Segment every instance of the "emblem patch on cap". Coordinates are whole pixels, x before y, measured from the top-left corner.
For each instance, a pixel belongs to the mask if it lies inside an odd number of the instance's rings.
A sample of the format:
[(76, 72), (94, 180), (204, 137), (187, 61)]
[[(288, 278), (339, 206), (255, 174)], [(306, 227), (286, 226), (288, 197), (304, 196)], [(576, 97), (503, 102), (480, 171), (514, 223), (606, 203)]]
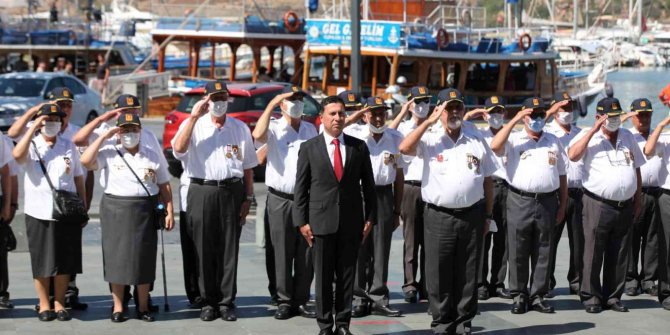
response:
[(564, 92), (563, 94), (563, 98), (567, 100), (568, 98), (569, 100), (569, 95), (568, 94)]
[(125, 117), (125, 121), (132, 121), (133, 119), (133, 115), (129, 114), (126, 114)]
[(134, 103), (134, 101), (132, 97), (127, 97), (126, 100), (127, 105), (133, 105)]
[(70, 94), (68, 90), (64, 90), (63, 92), (63, 96), (65, 97), (69, 97)]
[(347, 95), (347, 100), (350, 102), (354, 102), (355, 100), (355, 95), (350, 93), (350, 94)]
[(418, 89), (420, 94), (426, 94), (426, 89), (423, 87), (419, 87), (419, 89)]
[(641, 107), (646, 107), (647, 106), (646, 101), (641, 101), (640, 104)]
[(375, 103), (378, 104), (382, 104), (383, 102), (381, 98), (380, 97), (376, 97), (375, 99)]
[(533, 105), (535, 106), (539, 106), (539, 100), (536, 98), (534, 98), (533, 101)]
[(221, 84), (217, 82), (216, 84), (215, 82), (215, 89), (217, 90), (221, 90), (222, 88)]
[(56, 113), (57, 111), (57, 106), (53, 105), (51, 107), (51, 113)]
[(494, 96), (492, 97), (491, 98), (491, 102), (494, 104), (498, 104), (499, 102), (499, 101), (498, 97)]
[(293, 93), (294, 92), (298, 92), (299, 90), (296, 86), (292, 86)]
[(613, 103), (612, 104), (612, 109), (619, 109), (619, 105), (615, 102)]
[(455, 91), (451, 91), (450, 94), (450, 98), (456, 98), (457, 96), (457, 95)]

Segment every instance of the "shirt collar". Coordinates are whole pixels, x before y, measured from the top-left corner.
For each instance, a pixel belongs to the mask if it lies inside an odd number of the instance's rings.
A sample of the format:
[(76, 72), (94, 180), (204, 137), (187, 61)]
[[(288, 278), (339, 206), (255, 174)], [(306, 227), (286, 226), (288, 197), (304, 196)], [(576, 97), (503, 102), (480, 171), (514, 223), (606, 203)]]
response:
[[(210, 113), (205, 116), (202, 117), (207, 119), (203, 121), (206, 128), (214, 128), (219, 129), (216, 125), (212, 119)], [(231, 117), (227, 115), (225, 119), (225, 121), (223, 125), (220, 129), (225, 130), (230, 127), (229, 126), (230, 122), (231, 123), (230, 119)]]
[[(326, 144), (328, 145), (332, 144), (334, 137), (330, 136), (324, 129), (324, 131), (323, 133)], [(341, 133), (338, 137), (339, 140), (341, 145), (345, 144), (344, 143), (344, 133)]]

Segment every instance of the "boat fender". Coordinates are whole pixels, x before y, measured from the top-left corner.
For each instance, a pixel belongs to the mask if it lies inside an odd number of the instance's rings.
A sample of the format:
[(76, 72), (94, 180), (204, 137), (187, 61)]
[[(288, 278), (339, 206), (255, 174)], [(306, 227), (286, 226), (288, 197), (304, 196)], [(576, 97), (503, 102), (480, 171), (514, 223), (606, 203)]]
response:
[(532, 44), (532, 38), (529, 33), (524, 33), (519, 37), (518, 44), (521, 49), (525, 52), (525, 51), (529, 50)]
[(582, 117), (586, 117), (588, 113), (588, 105), (586, 99), (587, 98), (583, 95), (582, 95), (578, 97), (577, 102), (579, 114)]
[(436, 39), (438, 48), (441, 49), (446, 48), (449, 43), (449, 36), (446, 30), (442, 28), (440, 28), (437, 32), (437, 34)]
[(286, 28), (289, 32), (293, 33), (297, 32), (300, 26), (300, 23), (298, 15), (294, 12), (293, 11), (289, 11), (287, 12), (286, 12), (283, 18), (283, 22)]

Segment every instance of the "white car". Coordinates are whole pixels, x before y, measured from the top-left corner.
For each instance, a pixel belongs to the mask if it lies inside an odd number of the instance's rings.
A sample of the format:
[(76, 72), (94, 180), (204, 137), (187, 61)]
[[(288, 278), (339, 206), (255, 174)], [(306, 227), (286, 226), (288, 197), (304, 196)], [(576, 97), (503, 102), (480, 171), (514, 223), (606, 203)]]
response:
[(82, 81), (75, 77), (61, 72), (44, 72), (40, 73), (30, 72), (19, 72), (0, 75), (0, 129), (6, 131), (16, 119), (31, 107), (48, 100), (49, 93), (56, 87), (66, 87), (71, 90), (74, 95), (73, 112), (70, 120), (73, 124), (81, 126), (104, 112), (101, 102), (100, 94), (86, 86)]

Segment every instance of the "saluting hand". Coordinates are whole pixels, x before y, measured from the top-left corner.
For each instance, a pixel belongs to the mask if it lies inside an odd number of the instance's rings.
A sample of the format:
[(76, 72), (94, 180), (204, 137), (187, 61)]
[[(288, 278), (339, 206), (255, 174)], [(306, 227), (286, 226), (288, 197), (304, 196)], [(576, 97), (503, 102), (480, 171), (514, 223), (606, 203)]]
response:
[(634, 116), (637, 116), (638, 114), (638, 112), (629, 112), (629, 113), (622, 114), (620, 118), (621, 122), (622, 123), (626, 122), (628, 119)]
[(512, 121), (513, 124), (515, 124), (523, 120), (526, 116), (530, 116), (532, 114), (533, 110), (533, 109), (528, 108), (518, 112), (515, 116)]
[(553, 105), (547, 110), (546, 115), (547, 118), (554, 114), (558, 112), (559, 109), (571, 103), (572, 102), (568, 100), (565, 100), (558, 102)]
[(274, 105), (278, 104), (285, 99), (287, 99), (293, 96), (294, 92), (290, 92), (286, 93), (283, 93), (276, 96), (271, 100), (271, 104), (275, 104)]
[(116, 134), (120, 132), (120, 127), (113, 127), (106, 132), (104, 136), (105, 139), (109, 139), (113, 137)]
[(44, 124), (48, 118), (48, 116), (44, 115), (43, 115), (35, 119), (35, 120), (32, 127), (35, 131), (43, 127), (44, 125)]
[(313, 245), (313, 240), (314, 238), (312, 234), (311, 228), (309, 224), (305, 224), (299, 228), (301, 234), (305, 239), (306, 240), (309, 247), (312, 247)]
[(592, 133), (594, 133), (600, 130), (600, 129), (604, 124), (608, 118), (607, 116), (596, 116), (596, 120), (594, 124), (594, 127), (590, 130), (592, 130)]
[(664, 127), (668, 126), (670, 123), (670, 116), (668, 116), (659, 123), (659, 126)]
[(191, 113), (192, 117), (199, 118), (203, 116), (208, 113), (210, 97), (210, 95), (207, 95), (193, 106)]
[(105, 122), (110, 120), (118, 118), (118, 117), (121, 113), (123, 109), (117, 108), (119, 109), (114, 109), (104, 113), (101, 117), (101, 121)]
[(361, 244), (364, 244), (368, 236), (371, 231), (372, 227), (372, 222), (370, 221), (366, 221), (364, 226), (363, 229), (363, 235), (362, 239)]
[(403, 104), (400, 111), (400, 114), (404, 114), (409, 110), (409, 106), (413, 103), (415, 98), (412, 98)]
[(470, 120), (480, 116), (485, 117), (485, 115), (489, 115), (488, 114), (487, 110), (482, 108), (476, 108), (478, 109), (474, 109), (466, 113), (463, 118), (464, 121)]
[(428, 124), (432, 125), (436, 123), (440, 118), (443, 112), (445, 111), (446, 107), (446, 102), (435, 107), (434, 111), (432, 113), (427, 120)]

